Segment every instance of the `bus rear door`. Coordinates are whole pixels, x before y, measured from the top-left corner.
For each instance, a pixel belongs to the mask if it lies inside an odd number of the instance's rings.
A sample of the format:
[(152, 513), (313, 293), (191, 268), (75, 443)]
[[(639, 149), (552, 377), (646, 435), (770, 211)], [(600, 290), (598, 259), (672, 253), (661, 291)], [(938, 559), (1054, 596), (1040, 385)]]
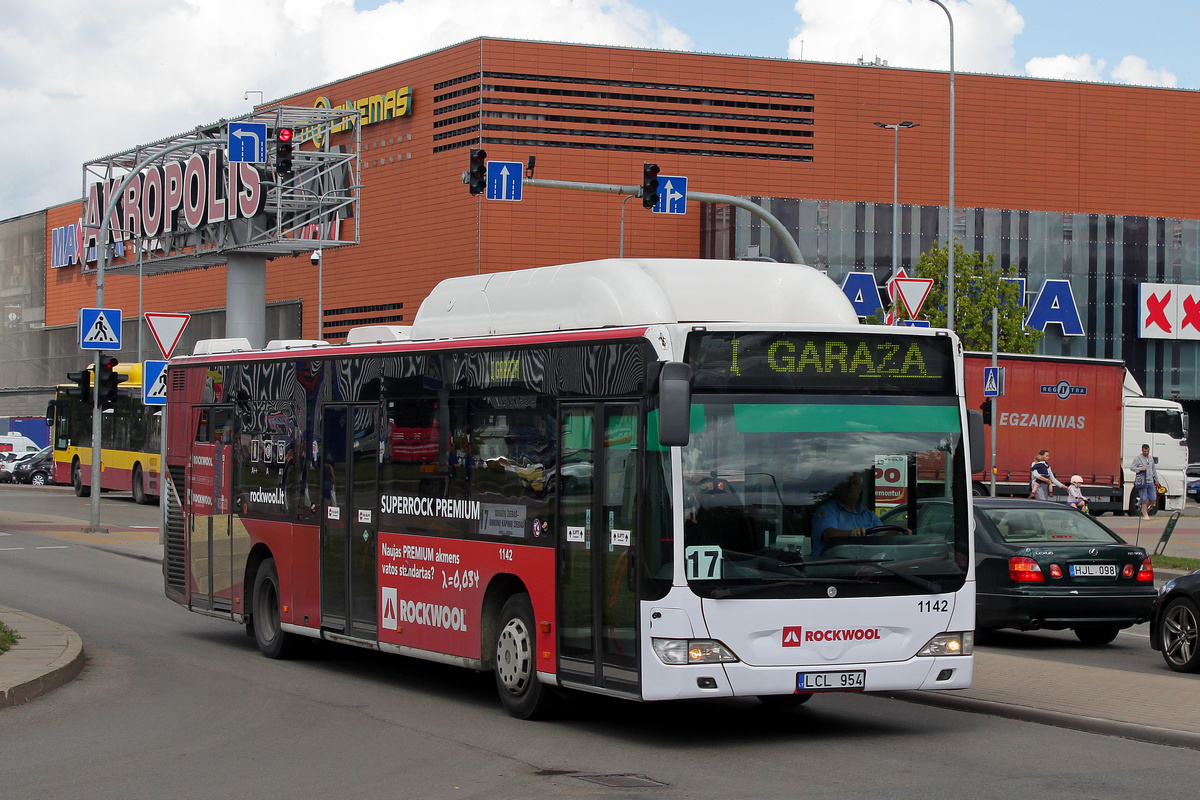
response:
[(373, 640), (377, 638), (377, 586), (376, 563), (379, 426), (377, 406), (362, 404), (327, 404), (323, 407), (321, 547), (321, 624), (323, 629), (332, 633)]

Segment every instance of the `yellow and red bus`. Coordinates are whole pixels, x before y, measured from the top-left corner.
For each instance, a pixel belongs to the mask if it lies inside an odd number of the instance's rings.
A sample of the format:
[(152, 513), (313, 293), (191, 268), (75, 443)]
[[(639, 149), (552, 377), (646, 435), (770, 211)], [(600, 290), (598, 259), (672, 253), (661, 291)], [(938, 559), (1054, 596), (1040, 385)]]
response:
[[(102, 490), (131, 491), (136, 502), (144, 504), (157, 502), (160, 470), (161, 410), (142, 403), (142, 369), (140, 363), (117, 364), (114, 371), (127, 377), (120, 385), (118, 400), (102, 413), (101, 486)], [(58, 385), (46, 418), (50, 425), (54, 457), (54, 482), (73, 485), (76, 495), (81, 497), (90, 495), (92, 456), (92, 400), (70, 396), (75, 384)], [(89, 384), (94, 386), (94, 366), (88, 365)]]

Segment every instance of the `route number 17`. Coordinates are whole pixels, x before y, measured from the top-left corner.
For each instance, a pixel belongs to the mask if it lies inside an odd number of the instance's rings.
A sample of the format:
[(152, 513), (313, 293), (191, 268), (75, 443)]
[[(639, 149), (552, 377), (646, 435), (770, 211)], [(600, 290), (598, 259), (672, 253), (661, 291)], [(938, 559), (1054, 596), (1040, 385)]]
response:
[(690, 580), (703, 580), (720, 579), (722, 575), (722, 566), (723, 550), (718, 546), (693, 546), (685, 548), (686, 577)]

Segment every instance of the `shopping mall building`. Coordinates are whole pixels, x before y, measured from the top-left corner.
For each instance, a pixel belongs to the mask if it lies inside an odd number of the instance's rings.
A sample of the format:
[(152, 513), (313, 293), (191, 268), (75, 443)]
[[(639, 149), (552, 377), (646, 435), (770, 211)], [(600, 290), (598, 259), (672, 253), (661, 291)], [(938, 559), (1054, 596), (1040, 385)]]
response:
[[(658, 163), (664, 175), (687, 176), (690, 190), (749, 198), (763, 205), (790, 230), (805, 260), (842, 284), (848, 274), (870, 273), (883, 286), (893, 264), (893, 189), (899, 194), (899, 262), (906, 267), (946, 234), (948, 198), (950, 76), (946, 72), (534, 42), (484, 39), (470, 41), (264, 104), (314, 108), (347, 106), (363, 111), (356, 216), (339, 220), (337, 237), (357, 244), (323, 248), (319, 265), (309, 254), (272, 258), (266, 266), (266, 338), (343, 338), (353, 325), (408, 324), (431, 287), (446, 277), (612, 257), (791, 258), (779, 238), (757, 217), (724, 204), (693, 203), (685, 215), (654, 214), (620, 195), (526, 186), (521, 203), (472, 196), (463, 182), (471, 148), (483, 147), (492, 159), (534, 164), (532, 178), (638, 186), (644, 162)], [(1200, 143), (1185, 134), (1200, 116), (1200, 92), (959, 73), (956, 78), (954, 235), (964, 246), (1016, 266), (1025, 279), (1031, 321), (1044, 330), (1043, 353), (1123, 359), (1149, 395), (1180, 399), (1193, 414), (1200, 404), (1200, 268)], [(0, 265), (4, 310), (0, 415), (38, 414), (52, 387), (84, 362), (75, 326), (78, 307), (95, 305), (95, 270), (74, 246), (85, 211), (79, 197), (0, 223)], [(153, 343), (136, 322), (139, 311), (192, 313), (179, 353), (198, 339), (225, 335), (226, 267), (219, 265), (140, 276), (128, 263), (107, 277), (104, 306), (121, 308), (127, 321), (121, 361), (159, 357)], [(880, 128), (903, 121), (912, 128)]]

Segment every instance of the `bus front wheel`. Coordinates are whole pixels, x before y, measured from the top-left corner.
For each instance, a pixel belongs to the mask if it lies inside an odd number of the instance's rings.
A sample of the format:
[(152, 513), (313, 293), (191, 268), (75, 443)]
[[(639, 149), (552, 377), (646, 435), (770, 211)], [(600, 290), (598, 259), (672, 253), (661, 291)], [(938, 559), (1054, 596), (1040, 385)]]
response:
[(75, 496), (80, 497), (86, 497), (90, 496), (91, 488), (83, 483), (81, 463), (76, 459), (72, 465), (71, 478)]
[(511, 716), (521, 719), (534, 719), (546, 716), (552, 709), (554, 701), (554, 689), (538, 680), (536, 669), (536, 638), (532, 605), (528, 594), (521, 593), (510, 597), (502, 608), (498, 620), (495, 650), (495, 676), (497, 689), (505, 709)]
[(298, 636), (283, 631), (280, 616), (280, 598), (278, 572), (273, 559), (268, 558), (261, 563), (254, 582), (252, 615), (254, 635), (258, 648), (264, 656), (274, 659), (287, 659), (294, 655), (299, 644)]
[(148, 500), (148, 496), (145, 491), (144, 484), (143, 472), (140, 464), (135, 464), (132, 476), (132, 486), (131, 484), (132, 497), (135, 503), (141, 505), (147, 504)]

